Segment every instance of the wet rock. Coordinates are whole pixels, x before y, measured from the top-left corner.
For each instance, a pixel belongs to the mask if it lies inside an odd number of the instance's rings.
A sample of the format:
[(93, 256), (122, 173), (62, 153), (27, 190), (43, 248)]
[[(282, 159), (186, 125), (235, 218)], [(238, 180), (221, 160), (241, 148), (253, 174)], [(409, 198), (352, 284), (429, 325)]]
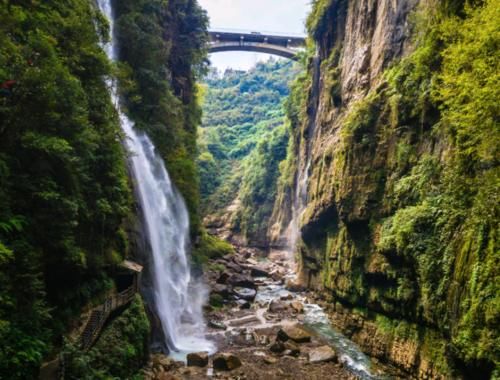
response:
[(296, 312), (299, 313), (299, 314), (304, 312), (304, 305), (299, 301), (294, 301), (290, 303), (291, 308)]
[(292, 300), (294, 298), (292, 294), (290, 293), (287, 294), (280, 297), (281, 300)]
[(283, 341), (291, 340), (297, 343), (305, 343), (311, 341), (311, 335), (303, 329), (297, 325), (292, 326), (287, 326), (282, 328), (278, 331), (277, 338)]
[(221, 330), (226, 330), (227, 328), (227, 327), (223, 322), (215, 320), (210, 320), (209, 319), (208, 324), (209, 327)]
[(208, 353), (206, 352), (199, 352), (197, 353), (189, 353), (187, 356), (187, 366), (189, 366), (204, 367), (208, 365)]
[(255, 280), (254, 282), (253, 278), (247, 275), (241, 274), (232, 274), (227, 280), (228, 283), (236, 287), (248, 288), (252, 289), (256, 289)]
[(242, 365), (241, 361), (238, 357), (233, 354), (227, 353), (222, 353), (215, 356), (213, 360), (213, 369), (221, 371), (229, 371), (238, 368)]
[(286, 303), (276, 300), (272, 300), (268, 307), (268, 311), (272, 313), (277, 313), (282, 312), (287, 310), (288, 306)]
[(311, 350), (308, 355), (309, 361), (311, 363), (331, 362), (329, 361), (337, 362), (338, 360), (337, 355), (333, 349), (329, 346), (325, 345)]
[(257, 291), (254, 289), (239, 287), (234, 287), (233, 292), (237, 298), (248, 301), (252, 301), (255, 299)]

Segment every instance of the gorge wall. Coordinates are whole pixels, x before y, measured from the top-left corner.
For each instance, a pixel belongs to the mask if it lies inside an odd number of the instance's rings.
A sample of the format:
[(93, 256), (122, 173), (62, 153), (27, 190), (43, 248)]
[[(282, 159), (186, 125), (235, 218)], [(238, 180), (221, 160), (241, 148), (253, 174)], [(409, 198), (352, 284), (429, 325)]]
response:
[[(302, 284), (323, 292), (335, 323), (372, 355), (420, 378), (461, 377), (487, 378), (495, 372), (498, 355), (498, 229), (498, 125), (496, 100), (498, 80), (489, 79), (498, 69), (498, 59), (492, 63), (498, 41), (499, 1), (475, 2), (466, 7), (462, 1), (441, 2), (409, 0), (323, 0), (314, 2), (308, 22), (309, 33), (316, 46), (320, 61), (319, 68), (310, 60), (308, 76), (298, 79), (291, 96), (289, 112), (293, 130), (293, 154), (289, 157), (282, 177), (269, 232), (271, 240), (277, 241), (285, 233), (292, 214), (290, 206), (295, 195), (295, 184), (310, 157), (311, 165), (308, 175), (307, 206), (300, 219), (301, 240), (297, 250)], [(319, 70), (319, 83), (313, 84), (314, 70)]]

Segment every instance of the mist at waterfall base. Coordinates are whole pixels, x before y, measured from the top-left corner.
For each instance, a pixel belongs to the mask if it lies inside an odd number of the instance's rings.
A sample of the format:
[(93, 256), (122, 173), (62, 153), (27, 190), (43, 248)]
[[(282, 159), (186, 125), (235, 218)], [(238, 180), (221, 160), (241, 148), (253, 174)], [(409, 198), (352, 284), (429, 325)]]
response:
[[(202, 283), (191, 277), (188, 255), (189, 241), (189, 216), (184, 200), (173, 184), (162, 159), (157, 153), (153, 144), (145, 133), (135, 130), (132, 121), (120, 110), (116, 84), (109, 79), (110, 92), (119, 114), (122, 129), (126, 137), (125, 145), (130, 155), (130, 161), (136, 193), (142, 209), (145, 231), (152, 254), (154, 294), (156, 311), (161, 323), (166, 345), (171, 355), (180, 360), (184, 360), (187, 353), (205, 351), (211, 353), (215, 352), (215, 345), (204, 337), (205, 324), (203, 318), (202, 308), (208, 292)], [(103, 46), (110, 60), (114, 61), (118, 58), (114, 32), (114, 18), (111, 0), (98, 0), (99, 7), (110, 23), (111, 41)]]

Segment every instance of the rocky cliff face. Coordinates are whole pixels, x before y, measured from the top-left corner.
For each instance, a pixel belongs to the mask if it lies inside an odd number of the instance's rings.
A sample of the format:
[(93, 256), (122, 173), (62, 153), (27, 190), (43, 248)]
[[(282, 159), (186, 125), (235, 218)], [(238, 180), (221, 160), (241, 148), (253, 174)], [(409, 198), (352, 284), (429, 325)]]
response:
[[(496, 353), (488, 354), (472, 344), (494, 347), (498, 338), (494, 324), (498, 314), (492, 310), (498, 291), (489, 284), (498, 276), (489, 266), (499, 261), (495, 252), (498, 221), (494, 181), (499, 176), (496, 162), (469, 167), (462, 161), (460, 146), (445, 127), (445, 109), (433, 95), (439, 71), (447, 64), (442, 59), (444, 39), (436, 36), (436, 20), (454, 13), (460, 6), (413, 0), (330, 0), (315, 2), (309, 24), (310, 34), (317, 44), (320, 61), (318, 84), (311, 80), (304, 82), (309, 92), (306, 112), (294, 122), (294, 148), (297, 159), (289, 164), (295, 168), (295, 182), (305, 174), (307, 178), (307, 206), (300, 217), (301, 239), (298, 249), (302, 281), (305, 285), (323, 291), (330, 301), (335, 322), (367, 351), (417, 377), (428, 378), (463, 376), (489, 376), (493, 370)], [(281, 189), (271, 224), (271, 240), (283, 234), (292, 214), (289, 199), (297, 196), (295, 185), (284, 185)], [(491, 304), (478, 306), (486, 294)], [(493, 210), (487, 215), (478, 210), (483, 208)], [(315, 68), (311, 63), (309, 76), (313, 77)]]

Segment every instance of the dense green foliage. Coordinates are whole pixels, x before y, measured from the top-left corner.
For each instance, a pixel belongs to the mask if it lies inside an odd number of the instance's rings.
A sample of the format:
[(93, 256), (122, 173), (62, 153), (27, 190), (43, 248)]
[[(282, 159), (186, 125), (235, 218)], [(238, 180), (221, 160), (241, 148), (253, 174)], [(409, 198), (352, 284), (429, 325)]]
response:
[(194, 249), (193, 253), (193, 257), (195, 264), (207, 264), (209, 260), (211, 260), (222, 257), (226, 255), (234, 253), (234, 249), (232, 245), (227, 242), (209, 234), (203, 231)]
[(255, 243), (265, 245), (267, 237), (268, 221), (272, 213), (276, 196), (280, 164), (286, 157), (289, 136), (288, 129), (284, 124), (277, 127), (270, 133), (264, 136), (258, 143), (256, 147), (244, 162), (243, 167), (241, 183), (239, 193), (239, 198), (241, 202), (241, 206), (236, 215), (235, 222), (236, 228)]
[(206, 79), (207, 87), (204, 102), (203, 127), (200, 132), (198, 164), (201, 182), (202, 210), (205, 215), (224, 212), (225, 208), (238, 197), (240, 205), (233, 221), (233, 227), (252, 241), (262, 243), (265, 239), (266, 222), (272, 211), (276, 190), (276, 184), (279, 173), (279, 163), (285, 158), (288, 141), (288, 131), (284, 124), (284, 114), (283, 103), (289, 92), (289, 83), (299, 71), (291, 62), (280, 60), (271, 60), (266, 63), (258, 63), (256, 67), (246, 72), (228, 70), (220, 77), (214, 72)]
[[(426, 112), (425, 102), (440, 109), (440, 116), (432, 127), (435, 134), (446, 139), (450, 147), (450, 157), (443, 162), (424, 158), (417, 159), (412, 151), (406, 160), (415, 160), (417, 164), (408, 176), (403, 176), (394, 187), (400, 204), (394, 216), (385, 221), (379, 246), (384, 252), (394, 250), (399, 255), (416, 261), (417, 278), (421, 286), (418, 303), (422, 305), (423, 317), (445, 329), (451, 331), (455, 352), (463, 361), (471, 365), (488, 362), (490, 367), (500, 356), (497, 326), (500, 319), (499, 304), (499, 259), (498, 232), (500, 215), (498, 196), (500, 173), (498, 167), (500, 134), (498, 120), (499, 110), (500, 63), (498, 49), (500, 42), (500, 13), (498, 0), (491, 0), (478, 7), (466, 9), (464, 19), (454, 16), (435, 19), (417, 51), (393, 73), (394, 97), (421, 99), (416, 105), (408, 106), (413, 113)], [(461, 299), (457, 309), (450, 308), (450, 299)], [(422, 87), (415, 89), (414, 79), (428, 90), (422, 93)], [(436, 63), (439, 56), (439, 70), (429, 71)], [(430, 94), (428, 99), (422, 99), (422, 94)]]
[[(195, 158), (196, 152), (196, 129), (202, 114), (196, 103), (195, 79), (197, 72), (203, 72), (207, 17), (194, 0), (115, 1), (120, 49), (120, 57), (126, 62), (114, 68), (98, 44), (108, 37), (109, 25), (89, 0), (13, 1), (1, 0), (0, 5), (0, 178), (0, 339), (0, 377), (7, 373), (11, 379), (34, 378), (43, 358), (53, 356), (70, 321), (79, 315), (82, 307), (113, 287), (111, 276), (114, 267), (127, 253), (128, 245), (123, 223), (130, 216), (131, 195), (117, 114), (112, 104), (104, 78), (111, 75), (119, 76), (121, 92), (127, 104), (127, 110), (139, 127), (148, 131), (165, 160), (173, 179), (184, 195), (190, 208), (194, 233), (199, 230), (197, 213), (198, 193)], [(95, 370), (85, 369), (86, 376), (129, 376), (143, 361), (144, 343), (133, 339), (105, 349), (99, 346), (78, 365), (98, 364)], [(134, 307), (128, 313), (126, 324), (145, 317)], [(147, 336), (147, 325), (134, 323), (138, 336)], [(119, 363), (126, 357), (132, 359), (126, 363)]]
[[(130, 195), (116, 114), (103, 79), (112, 69), (99, 44), (99, 38), (94, 21), (98, 19), (91, 3), (85, 0), (30, 2), (4, 1), (0, 2), (0, 83), (11, 80), (16, 83), (9, 88), (3, 88), (0, 98), (0, 337), (2, 344), (0, 351), (0, 374), (9, 374), (10, 379), (26, 379), (34, 376), (42, 359), (49, 351), (54, 338), (63, 331), (65, 322), (79, 312), (80, 307), (95, 294), (110, 286), (105, 268), (118, 262), (126, 252), (126, 240), (121, 229), (122, 221), (129, 211)], [(101, 24), (100, 29), (105, 30), (107, 25)]]
[(196, 76), (204, 72), (208, 17), (195, 0), (126, 0), (116, 1), (117, 27), (117, 35), (120, 48), (120, 60), (124, 62), (121, 72), (121, 89), (128, 107), (129, 114), (135, 122), (137, 127), (146, 130), (164, 159), (168, 170), (174, 182), (184, 196), (191, 215), (191, 223), (193, 234), (199, 231), (198, 212), (199, 198), (196, 162), (196, 144), (197, 128), (200, 123), (201, 110), (197, 103), (195, 82)]
[(136, 298), (128, 308), (122, 314), (106, 327), (97, 343), (87, 352), (83, 352), (73, 345), (67, 344), (63, 353), (65, 362), (65, 378), (75, 380), (108, 379), (112, 378), (127, 379), (135, 378), (140, 379), (139, 371), (148, 357), (148, 343), (150, 331), (149, 321), (145, 311), (143, 303), (140, 297), (136, 295)]

